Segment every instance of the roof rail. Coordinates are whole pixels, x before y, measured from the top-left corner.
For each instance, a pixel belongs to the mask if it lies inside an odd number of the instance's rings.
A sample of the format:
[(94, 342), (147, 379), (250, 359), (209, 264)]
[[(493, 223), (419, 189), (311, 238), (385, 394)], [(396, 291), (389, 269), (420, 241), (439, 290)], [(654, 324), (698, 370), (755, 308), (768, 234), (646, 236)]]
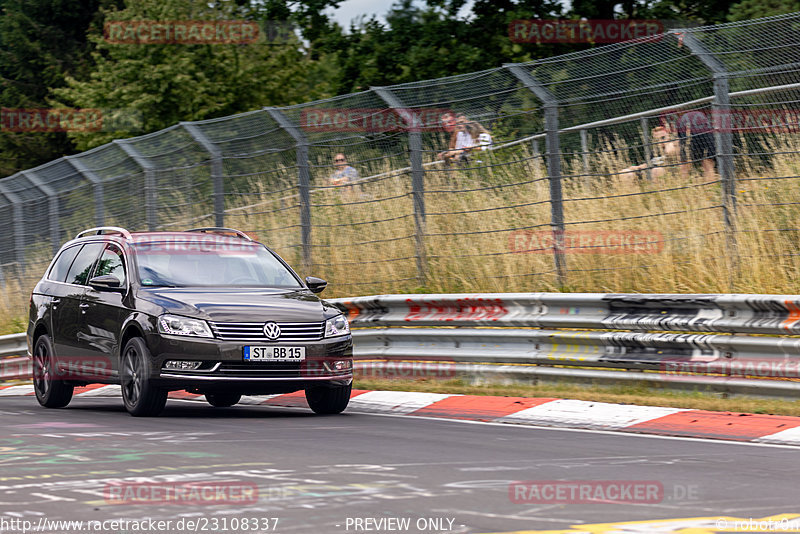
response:
[(223, 235), (228, 235), (233, 234), (241, 238), (250, 241), (254, 241), (247, 234), (242, 231), (234, 229), (221, 227), (203, 227), (201, 228), (197, 228), (186, 230), (186, 232), (209, 233)]
[(130, 232), (124, 228), (111, 226), (102, 226), (89, 229), (82, 231), (77, 235), (75, 239), (83, 237), (87, 235), (95, 235), (116, 234), (120, 235), (126, 239), (132, 240), (132, 236)]

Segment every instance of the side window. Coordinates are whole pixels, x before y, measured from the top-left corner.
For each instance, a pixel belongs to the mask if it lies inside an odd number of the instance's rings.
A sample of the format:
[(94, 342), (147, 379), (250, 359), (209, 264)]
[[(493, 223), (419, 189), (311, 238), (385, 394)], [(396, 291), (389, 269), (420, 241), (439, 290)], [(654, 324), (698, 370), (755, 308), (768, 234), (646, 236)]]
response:
[(65, 282), (67, 277), (68, 272), (71, 265), (81, 247), (80, 245), (77, 245), (63, 250), (53, 265), (49, 273), (47, 278), (52, 281)]
[(126, 276), (124, 264), (124, 257), (122, 252), (116, 245), (107, 245), (100, 258), (94, 276), (113, 275), (121, 281), (121, 285), (124, 287), (126, 283)]
[(73, 262), (68, 272), (66, 279), (66, 283), (81, 285), (86, 285), (90, 273), (98, 256), (104, 245), (103, 243), (88, 243), (82, 248)]

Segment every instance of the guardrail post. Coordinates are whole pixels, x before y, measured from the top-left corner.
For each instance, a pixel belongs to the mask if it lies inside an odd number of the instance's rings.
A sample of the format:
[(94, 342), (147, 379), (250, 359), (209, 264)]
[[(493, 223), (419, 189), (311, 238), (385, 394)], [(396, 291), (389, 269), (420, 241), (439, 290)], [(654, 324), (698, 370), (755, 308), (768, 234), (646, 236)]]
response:
[(104, 195), (103, 183), (100, 177), (88, 168), (75, 156), (65, 156), (63, 159), (69, 163), (72, 167), (88, 180), (92, 183), (95, 206), (95, 222), (97, 226), (105, 226)]
[(38, 189), (48, 197), (48, 208), (50, 228), (50, 235), (53, 254), (57, 253), (61, 245), (60, 225), (59, 214), (59, 206), (57, 193), (40, 179), (32, 170), (20, 171), (20, 174), (26, 178)]
[(558, 102), (555, 96), (519, 64), (506, 64), (505, 66), (513, 75), (543, 103), (545, 119), (546, 149), (546, 156), (549, 182), (550, 184), (551, 226), (554, 236), (554, 261), (558, 287), (566, 286), (566, 261), (564, 253), (564, 230), (563, 199), (561, 179), (561, 158), (558, 115)]
[(220, 227), (224, 227), (224, 216), (225, 212), (224, 201), (224, 175), (222, 157), (222, 152), (216, 144), (212, 142), (202, 130), (197, 125), (190, 122), (181, 122), (180, 124), (190, 135), (199, 144), (211, 155), (211, 176), (213, 184), (214, 194), (214, 208), (215, 226)]
[(311, 222), (310, 193), (310, 175), (308, 158), (309, 148), (309, 142), (302, 130), (288, 119), (278, 108), (264, 108), (275, 122), (293, 138), (296, 144), (296, 164), (298, 168), (298, 189), (300, 205), (301, 238), (302, 250), (302, 260), (304, 268), (307, 272), (312, 268), (313, 262), (311, 242), (311, 233), (312, 229)]
[(738, 267), (734, 219), (736, 211), (736, 195), (735, 172), (733, 160), (732, 133), (732, 122), (730, 112), (729, 74), (724, 64), (690, 32), (673, 30), (673, 35), (677, 38), (682, 39), (687, 48), (713, 73), (714, 99), (711, 104), (715, 116), (712, 121), (714, 132), (717, 165), (722, 183), (723, 197), (723, 215), (726, 231), (726, 241), (729, 248), (729, 255), (734, 262), (734, 272)]
[(116, 144), (141, 167), (145, 175), (145, 183), (144, 187), (145, 197), (146, 224), (149, 231), (155, 231), (157, 228), (157, 202), (156, 193), (155, 166), (145, 157), (127, 140), (115, 140), (112, 142)]
[(648, 181), (652, 181), (652, 166), (651, 162), (652, 158), (651, 142), (649, 134), (649, 122), (647, 117), (642, 117), (640, 120), (640, 126), (642, 133), (642, 138), (644, 154), (646, 166), (646, 177)]
[(417, 275), (419, 285), (424, 287), (427, 277), (427, 257), (425, 244), (426, 222), (425, 195), (425, 173), (422, 158), (422, 135), (420, 127), (415, 127), (414, 117), (397, 97), (388, 89), (384, 87), (371, 87), (372, 91), (376, 93), (392, 110), (401, 115), (409, 126), (408, 135), (412, 183), (412, 192), (415, 227), (415, 244)]
[(20, 274), (24, 270), (25, 260), (25, 226), (24, 215), (22, 207), (22, 201), (18, 195), (9, 191), (0, 180), (0, 194), (4, 195), (12, 205), (12, 218), (14, 229), (14, 248), (15, 258), (20, 268), (19, 270)]

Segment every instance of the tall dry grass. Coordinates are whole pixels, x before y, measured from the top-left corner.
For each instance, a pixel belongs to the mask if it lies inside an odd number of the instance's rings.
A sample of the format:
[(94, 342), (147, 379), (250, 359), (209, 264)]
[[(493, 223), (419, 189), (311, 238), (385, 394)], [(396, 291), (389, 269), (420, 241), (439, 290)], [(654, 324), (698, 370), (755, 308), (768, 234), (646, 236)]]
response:
[(36, 282), (30, 275), (23, 277), (10, 277), (6, 278), (4, 287), (0, 294), (0, 335), (21, 332), (25, 331), (27, 324), (27, 313), (31, 291)]
[[(290, 182), (278, 191), (255, 178), (253, 184), (255, 194), (244, 196), (227, 210), (226, 225), (252, 231), (306, 275), (313, 274), (329, 280), (328, 297), (387, 293), (549, 291), (701, 293), (796, 293), (800, 276), (800, 225), (800, 139), (785, 136), (763, 141), (773, 158), (736, 157), (738, 209), (730, 213), (733, 231), (725, 226), (721, 184), (717, 178), (706, 178), (695, 168), (686, 179), (675, 165), (654, 181), (623, 179), (617, 171), (631, 164), (622, 151), (603, 151), (589, 163), (592, 176), (585, 176), (579, 158), (564, 160), (564, 215), (567, 232), (646, 232), (656, 242), (634, 253), (614, 253), (606, 248), (591, 248), (566, 253), (566, 280), (558, 283), (551, 249), (531, 251), (531, 232), (548, 232), (551, 214), (550, 187), (542, 159), (522, 150), (514, 154), (480, 154), (467, 166), (429, 167), (425, 176), (425, 224), (426, 280), (418, 280), (411, 180), (407, 173), (367, 181), (355, 187), (325, 187), (325, 168), (312, 180), (312, 267), (303, 268), (298, 200)], [(0, 332), (18, 331), (24, 327), (29, 290), (46, 265), (42, 259), (20, 281), (9, 279), (0, 299)], [(177, 228), (197, 214), (170, 214)]]
[(703, 176), (698, 167), (685, 179), (675, 164), (663, 176), (653, 181), (623, 179), (617, 172), (632, 162), (606, 152), (592, 164), (591, 172), (606, 175), (584, 177), (581, 160), (563, 162), (567, 176), (563, 181), (564, 213), (567, 232), (643, 232), (656, 242), (640, 251), (619, 253), (598, 247), (566, 252), (566, 278), (563, 284), (556, 278), (552, 250), (519, 251), (519, 240), (530, 245), (531, 232), (548, 232), (551, 213), (549, 185), (541, 159), (524, 154), (512, 162), (485, 157), (468, 167), (430, 169), (426, 174), (426, 231), (427, 277), (423, 285), (417, 280), (411, 195), (408, 175), (364, 186), (364, 192), (348, 193), (346, 189), (330, 189), (316, 193), (313, 230), (315, 273), (331, 280), (331, 294), (338, 296), (392, 292), (493, 292), (518, 291), (795, 293), (800, 276), (797, 263), (800, 207), (800, 148), (796, 139), (770, 140), (768, 149), (780, 155), (767, 161), (737, 156), (737, 208), (727, 210), (733, 226), (726, 227), (720, 178)]

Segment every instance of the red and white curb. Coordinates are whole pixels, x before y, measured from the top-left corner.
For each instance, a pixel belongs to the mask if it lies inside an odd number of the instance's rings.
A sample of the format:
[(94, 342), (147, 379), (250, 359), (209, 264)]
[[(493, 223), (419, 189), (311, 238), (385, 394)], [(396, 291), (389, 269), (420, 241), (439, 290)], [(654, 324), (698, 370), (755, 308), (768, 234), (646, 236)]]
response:
[[(618, 404), (549, 398), (505, 397), (409, 392), (354, 390), (347, 411), (527, 425), (616, 431), (659, 435), (704, 438), (800, 446), (800, 417), (766, 415)], [(303, 391), (289, 394), (243, 397), (240, 404), (285, 407), (307, 407)], [(95, 385), (76, 389), (75, 397), (120, 397), (119, 385)], [(0, 397), (34, 395), (32, 385), (0, 386)], [(198, 401), (204, 401), (204, 396), (182, 392), (171, 392), (169, 398)]]

